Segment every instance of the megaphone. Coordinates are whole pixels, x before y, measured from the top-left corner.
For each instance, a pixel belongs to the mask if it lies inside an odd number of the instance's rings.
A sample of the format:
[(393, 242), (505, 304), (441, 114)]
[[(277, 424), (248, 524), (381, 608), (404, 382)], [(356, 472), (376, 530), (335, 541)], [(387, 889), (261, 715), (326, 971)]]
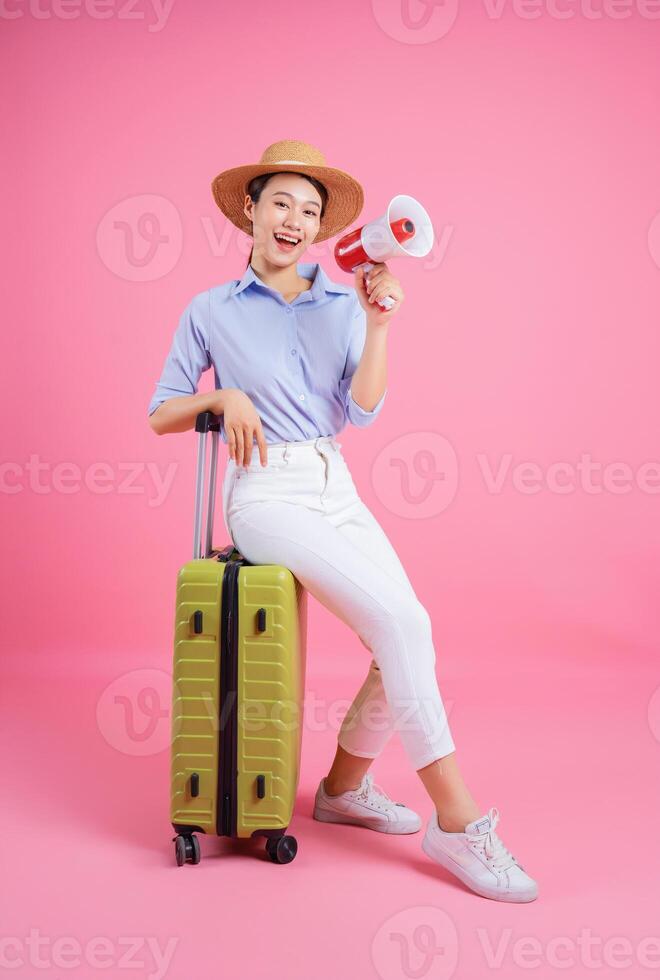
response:
[[(384, 215), (349, 233), (337, 241), (334, 251), (335, 258), (343, 271), (352, 273), (362, 265), (367, 276), (374, 264), (384, 262), (399, 255), (406, 255), (419, 258), (427, 255), (433, 246), (434, 234), (430, 217), (422, 205), (411, 196), (402, 194), (392, 198)], [(385, 310), (390, 310), (396, 301), (391, 297), (385, 296), (376, 304)]]

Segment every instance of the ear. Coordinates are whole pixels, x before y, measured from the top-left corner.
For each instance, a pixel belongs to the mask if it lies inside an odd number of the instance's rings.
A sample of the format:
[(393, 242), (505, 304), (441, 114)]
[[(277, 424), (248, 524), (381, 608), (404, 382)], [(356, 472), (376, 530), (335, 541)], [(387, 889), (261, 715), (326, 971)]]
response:
[(247, 218), (251, 221), (253, 220), (252, 216), (252, 212), (254, 205), (254, 203), (251, 198), (250, 195), (246, 195), (244, 205), (243, 211)]

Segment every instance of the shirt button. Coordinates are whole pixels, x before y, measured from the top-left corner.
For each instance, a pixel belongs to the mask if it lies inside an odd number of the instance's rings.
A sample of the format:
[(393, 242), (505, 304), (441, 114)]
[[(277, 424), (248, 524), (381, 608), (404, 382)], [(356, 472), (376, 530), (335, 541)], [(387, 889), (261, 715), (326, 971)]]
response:
[(304, 394), (300, 394), (299, 398), (300, 400), (304, 400), (305, 399), (305, 395)]
[(298, 352), (297, 351), (295, 348), (291, 350), (291, 354), (294, 355)]
[(290, 314), (294, 312), (292, 308), (291, 307), (287, 307), (287, 313)]

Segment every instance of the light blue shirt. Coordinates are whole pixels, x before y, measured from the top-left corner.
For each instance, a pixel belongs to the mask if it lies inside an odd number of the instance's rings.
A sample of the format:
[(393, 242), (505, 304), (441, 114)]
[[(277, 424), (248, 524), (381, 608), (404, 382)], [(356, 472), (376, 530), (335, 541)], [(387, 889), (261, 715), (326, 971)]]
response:
[[(338, 434), (348, 421), (357, 426), (371, 425), (382, 408), (387, 389), (372, 411), (366, 411), (352, 398), (351, 383), (366, 340), (366, 314), (359, 301), (355, 288), (330, 281), (318, 263), (297, 263), (298, 274), (314, 283), (288, 304), (280, 292), (266, 285), (249, 265), (242, 279), (215, 286), (194, 296), (182, 314), (148, 409), (150, 416), (163, 401), (173, 397), (195, 394), (201, 373), (213, 366), (216, 388), (238, 388), (250, 397), (262, 422), (266, 442), (297, 441)], [(223, 423), (219, 432), (225, 444), (228, 440)]]

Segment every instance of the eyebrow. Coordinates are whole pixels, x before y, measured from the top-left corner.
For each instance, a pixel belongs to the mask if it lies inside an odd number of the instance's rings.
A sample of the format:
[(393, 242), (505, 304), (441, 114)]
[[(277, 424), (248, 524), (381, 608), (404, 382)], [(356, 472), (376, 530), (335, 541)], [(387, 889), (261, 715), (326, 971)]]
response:
[[(293, 195), (291, 193), (283, 191), (275, 191), (272, 196), (276, 196), (278, 194), (286, 195), (293, 199)], [(320, 205), (315, 201), (309, 200), (304, 202), (304, 203), (313, 205), (320, 208)]]

